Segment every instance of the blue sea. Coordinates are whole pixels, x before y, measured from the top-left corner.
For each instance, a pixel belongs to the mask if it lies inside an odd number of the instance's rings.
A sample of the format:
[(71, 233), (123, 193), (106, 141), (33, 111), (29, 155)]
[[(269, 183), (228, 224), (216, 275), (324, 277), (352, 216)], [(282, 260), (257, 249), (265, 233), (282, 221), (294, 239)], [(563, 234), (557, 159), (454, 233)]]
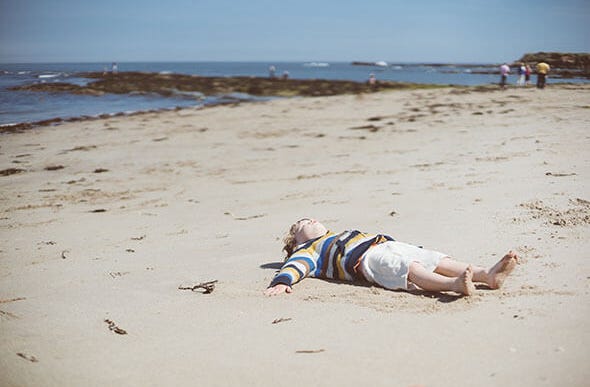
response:
[[(189, 95), (180, 95), (172, 97), (164, 97), (157, 95), (123, 95), (109, 94), (101, 96), (91, 96), (41, 92), (13, 91), (7, 89), (13, 86), (34, 83), (67, 82), (81, 85), (91, 81), (75, 76), (81, 72), (95, 72), (110, 71), (111, 63), (35, 63), (33, 64), (0, 64), (0, 125), (39, 121), (57, 118), (65, 119), (88, 116), (92, 117), (106, 114), (127, 113), (215, 104), (238, 100), (260, 100), (257, 98), (241, 94), (216, 96), (201, 98)], [(495, 65), (479, 64), (455, 66), (451, 65), (444, 66), (415, 63), (390, 64), (386, 67), (353, 65), (349, 63), (301, 62), (194, 62), (162, 63), (153, 62), (149, 63), (118, 63), (118, 71), (133, 71), (186, 74), (206, 76), (249, 76), (268, 77), (270, 65), (275, 67), (277, 77), (287, 71), (291, 79), (318, 79), (366, 81), (371, 73), (375, 74), (378, 80), (384, 80), (447, 85), (483, 85), (497, 83), (499, 76), (495, 74), (477, 74), (478, 71), (495, 70)], [(568, 79), (563, 81), (579, 83), (588, 83), (588, 79)], [(562, 80), (549, 78), (547, 82), (558, 82)], [(508, 82), (516, 83), (516, 74)]]

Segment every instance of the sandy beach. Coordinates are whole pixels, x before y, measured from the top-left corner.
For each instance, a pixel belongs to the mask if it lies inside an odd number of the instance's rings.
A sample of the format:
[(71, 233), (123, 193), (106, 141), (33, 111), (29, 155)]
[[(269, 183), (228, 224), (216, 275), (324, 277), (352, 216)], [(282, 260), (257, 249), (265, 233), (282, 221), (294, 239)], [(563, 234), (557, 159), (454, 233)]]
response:
[[(358, 386), (585, 386), (590, 378), (590, 228), (590, 85), (553, 85), (544, 90), (516, 88), (478, 92), (468, 88), (392, 91), (369, 94), (295, 98), (74, 122), (0, 134), (0, 386)], [(511, 248), (520, 255), (520, 263), (501, 291), (479, 288), (473, 297), (390, 291), (375, 287), (305, 278), (289, 296), (265, 297), (262, 293), (283, 261), (281, 238), (292, 222), (304, 216), (316, 217), (334, 231), (355, 228), (371, 233), (386, 232), (397, 239), (442, 251), (460, 260), (490, 266)], [(216, 280), (212, 293), (178, 289)]]

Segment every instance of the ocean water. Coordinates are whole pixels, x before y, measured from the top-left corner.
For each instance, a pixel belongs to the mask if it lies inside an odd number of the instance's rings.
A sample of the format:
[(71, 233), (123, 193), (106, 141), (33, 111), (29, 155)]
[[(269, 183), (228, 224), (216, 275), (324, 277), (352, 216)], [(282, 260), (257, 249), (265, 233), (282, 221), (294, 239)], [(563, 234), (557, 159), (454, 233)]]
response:
[[(259, 100), (260, 98), (244, 95), (209, 96), (201, 99), (189, 95), (170, 97), (164, 97), (157, 95), (121, 95), (109, 94), (102, 96), (91, 96), (41, 92), (13, 91), (7, 89), (18, 85), (45, 82), (67, 82), (81, 85), (89, 81), (75, 76), (81, 72), (109, 71), (111, 63), (54, 63), (46, 64), (36, 63), (34, 64), (0, 64), (0, 125), (14, 124), (60, 118), (64, 119), (84, 116), (167, 109), (214, 104), (238, 100)], [(148, 63), (118, 63), (118, 70), (186, 74), (208, 76), (251, 76), (264, 77), (269, 75), (269, 66), (274, 66), (278, 77), (287, 71), (292, 79), (324, 79), (366, 81), (372, 72), (380, 80), (436, 84), (471, 85), (485, 85), (499, 82), (499, 76), (495, 74), (476, 74), (477, 71), (496, 69), (494, 65), (481, 64), (454, 66), (436, 66), (425, 64), (394, 64), (387, 67), (367, 66), (355, 66), (350, 63), (294, 62), (190, 62), (167, 63), (152, 62)], [(588, 83), (587, 79), (568, 79), (567, 82)], [(517, 83), (515, 74), (508, 82)], [(561, 80), (548, 78), (549, 83)]]

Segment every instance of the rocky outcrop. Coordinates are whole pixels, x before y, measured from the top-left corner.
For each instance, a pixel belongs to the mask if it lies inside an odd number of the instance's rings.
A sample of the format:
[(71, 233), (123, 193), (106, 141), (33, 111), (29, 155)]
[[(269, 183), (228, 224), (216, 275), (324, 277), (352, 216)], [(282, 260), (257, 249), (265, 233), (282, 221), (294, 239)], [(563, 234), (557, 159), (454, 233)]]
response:
[(521, 58), (514, 62), (514, 65), (524, 62), (533, 66), (537, 63), (544, 62), (551, 66), (551, 76), (555, 77), (557, 75), (563, 78), (581, 77), (590, 78), (590, 53), (570, 53), (548, 52), (539, 52), (535, 53), (528, 53), (522, 56)]
[(522, 62), (533, 63), (544, 62), (557, 69), (570, 69), (590, 71), (590, 53), (570, 53), (548, 52), (538, 52), (536, 53), (528, 53), (522, 56), (517, 62)]
[(221, 95), (231, 93), (245, 93), (256, 96), (326, 96), (342, 94), (356, 94), (391, 89), (408, 89), (438, 87), (442, 86), (385, 81), (381, 81), (374, 85), (358, 82), (339, 80), (318, 80), (276, 79), (253, 77), (206, 77), (178, 74), (167, 74), (132, 72), (121, 72), (116, 74), (90, 73), (81, 73), (76, 76), (98, 80), (89, 83), (85, 86), (63, 83), (41, 83), (18, 86), (10, 90), (20, 90), (56, 92), (68, 92), (78, 94), (91, 94), (98, 95), (106, 93), (126, 94), (133, 93), (155, 93), (165, 96), (172, 96), (179, 93), (200, 93), (204, 95)]

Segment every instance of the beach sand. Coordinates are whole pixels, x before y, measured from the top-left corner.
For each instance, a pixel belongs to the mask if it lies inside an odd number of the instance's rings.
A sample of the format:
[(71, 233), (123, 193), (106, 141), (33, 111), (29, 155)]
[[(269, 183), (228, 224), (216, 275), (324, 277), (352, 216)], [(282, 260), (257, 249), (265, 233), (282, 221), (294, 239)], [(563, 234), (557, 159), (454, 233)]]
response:
[[(339, 386), (584, 386), (590, 377), (590, 253), (590, 86), (551, 86), (544, 91), (528, 88), (482, 92), (459, 88), (289, 99), (75, 122), (0, 135), (0, 292), (0, 386), (270, 386), (274, 385)], [(389, 291), (374, 287), (306, 278), (288, 295), (266, 298), (262, 293), (282, 263), (281, 238), (291, 223), (304, 216), (314, 217), (336, 232), (352, 227), (372, 233), (385, 232), (402, 241), (422, 245), (475, 264), (491, 265), (510, 249), (517, 251), (521, 261), (501, 291), (479, 288), (473, 297)], [(213, 293), (178, 289), (217, 279)]]

